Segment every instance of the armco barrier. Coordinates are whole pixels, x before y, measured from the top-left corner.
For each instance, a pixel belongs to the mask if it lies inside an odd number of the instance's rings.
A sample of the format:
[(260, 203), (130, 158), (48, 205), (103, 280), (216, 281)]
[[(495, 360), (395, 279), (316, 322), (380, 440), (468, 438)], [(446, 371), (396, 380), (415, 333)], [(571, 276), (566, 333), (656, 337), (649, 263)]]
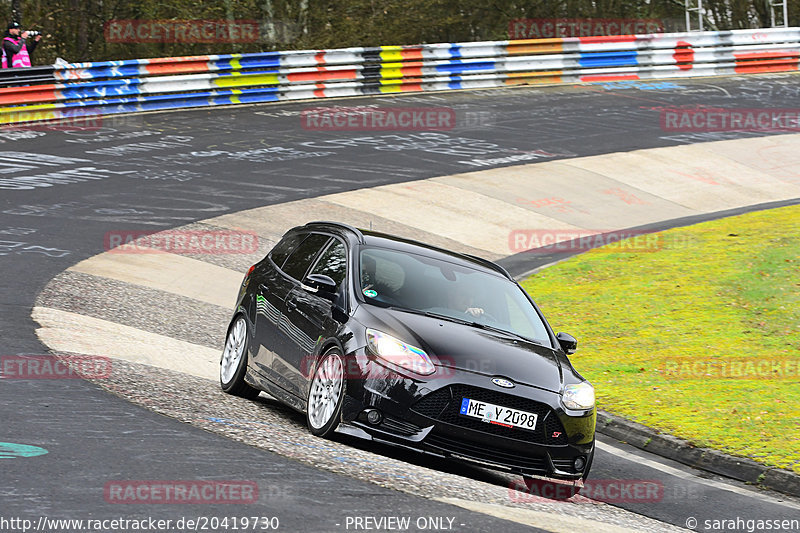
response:
[(167, 109), (404, 92), (470, 89), (526, 84), (587, 82), (686, 77), (798, 70), (800, 59), (800, 28), (775, 28), (752, 30), (546, 39), (296, 51), (166, 58), (68, 64), (0, 71), (0, 124)]

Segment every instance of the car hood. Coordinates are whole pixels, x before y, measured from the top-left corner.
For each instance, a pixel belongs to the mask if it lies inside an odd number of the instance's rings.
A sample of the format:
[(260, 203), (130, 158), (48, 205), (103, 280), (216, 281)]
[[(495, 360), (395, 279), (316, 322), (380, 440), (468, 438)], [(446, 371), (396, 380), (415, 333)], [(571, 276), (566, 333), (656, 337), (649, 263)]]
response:
[(492, 377), (503, 377), (519, 384), (525, 384), (557, 393), (561, 391), (562, 377), (562, 368), (553, 349), (519, 339), (511, 335), (502, 334), (455, 322), (402, 311), (374, 306), (360, 306), (357, 320), (367, 326), (391, 335), (425, 350), (431, 357), (439, 373), (448, 368), (468, 371)]

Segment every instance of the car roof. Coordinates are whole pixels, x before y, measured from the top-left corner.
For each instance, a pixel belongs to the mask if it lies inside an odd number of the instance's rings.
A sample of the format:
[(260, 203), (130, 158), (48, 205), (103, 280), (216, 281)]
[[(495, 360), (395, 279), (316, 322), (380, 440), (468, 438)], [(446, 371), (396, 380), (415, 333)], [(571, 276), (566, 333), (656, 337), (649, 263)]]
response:
[(394, 235), (370, 230), (358, 229), (352, 226), (338, 222), (319, 221), (311, 222), (300, 228), (294, 228), (318, 231), (326, 230), (339, 234), (348, 234), (356, 239), (359, 244), (395, 250), (408, 253), (412, 253), (449, 262), (465, 267), (501, 276), (511, 280), (510, 274), (502, 267), (491, 261), (475, 256), (452, 251), (442, 248)]

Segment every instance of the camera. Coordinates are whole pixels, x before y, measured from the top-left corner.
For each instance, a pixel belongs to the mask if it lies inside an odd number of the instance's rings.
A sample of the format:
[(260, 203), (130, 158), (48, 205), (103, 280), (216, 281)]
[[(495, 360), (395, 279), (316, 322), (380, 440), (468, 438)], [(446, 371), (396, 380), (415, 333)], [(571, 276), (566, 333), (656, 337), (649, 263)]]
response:
[(41, 34), (40, 33), (39, 31), (32, 30), (28, 30), (27, 32), (29, 37), (35, 37)]

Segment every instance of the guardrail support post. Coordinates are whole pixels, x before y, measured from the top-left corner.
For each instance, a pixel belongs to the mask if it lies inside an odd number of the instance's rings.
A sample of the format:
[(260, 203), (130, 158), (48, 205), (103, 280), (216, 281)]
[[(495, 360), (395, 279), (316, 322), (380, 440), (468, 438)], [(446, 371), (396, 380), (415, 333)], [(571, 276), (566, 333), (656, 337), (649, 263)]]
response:
[[(787, 0), (781, 0), (777, 1), (770, 1), (771, 27), (788, 27), (788, 13)], [(782, 24), (776, 24), (776, 16), (775, 14), (776, 8), (780, 8), (782, 15)]]
[[(685, 0), (685, 12), (686, 30), (687, 32), (696, 31), (703, 31), (703, 0), (696, 0), (696, 2), (692, 2), (692, 0)], [(691, 26), (691, 15), (693, 12), (697, 12), (698, 24), (698, 28), (694, 31)], [(697, 4), (693, 7), (690, 6), (695, 3)]]

